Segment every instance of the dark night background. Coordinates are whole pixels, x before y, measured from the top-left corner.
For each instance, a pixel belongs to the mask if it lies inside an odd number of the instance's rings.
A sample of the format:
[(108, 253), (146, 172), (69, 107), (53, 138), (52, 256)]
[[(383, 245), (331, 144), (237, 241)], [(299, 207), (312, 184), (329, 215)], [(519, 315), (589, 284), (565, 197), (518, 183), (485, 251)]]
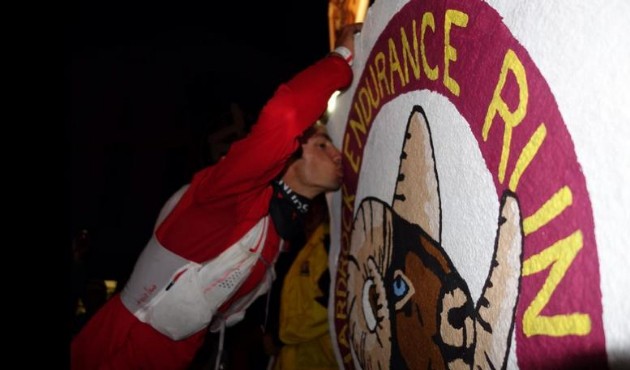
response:
[(236, 103), (243, 110), (246, 124), (253, 123), (259, 110), (280, 83), (328, 52), (327, 1), (313, 0), (304, 2), (283, 0), (270, 2), (207, 2), (202, 4), (131, 2), (75, 2), (64, 31), (65, 43), (64, 76), (66, 85), (65, 112), (66, 138), (68, 143), (67, 188), (70, 198), (68, 242), (82, 229), (87, 229), (90, 237), (89, 274), (94, 278), (124, 281), (152, 231), (153, 224), (164, 201), (190, 178), (193, 172), (210, 163), (208, 135), (230, 123), (230, 103)]

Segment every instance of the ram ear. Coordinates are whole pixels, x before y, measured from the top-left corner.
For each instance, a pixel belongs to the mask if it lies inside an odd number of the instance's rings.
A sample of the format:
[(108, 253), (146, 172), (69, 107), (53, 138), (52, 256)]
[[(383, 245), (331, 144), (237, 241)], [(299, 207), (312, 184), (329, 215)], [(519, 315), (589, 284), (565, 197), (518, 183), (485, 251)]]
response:
[(417, 224), (437, 242), (441, 242), (441, 209), (438, 178), (430, 129), (425, 113), (420, 106), (414, 106), (409, 118), (402, 147), (397, 181), (392, 203), (392, 207), (398, 214), (409, 222)]

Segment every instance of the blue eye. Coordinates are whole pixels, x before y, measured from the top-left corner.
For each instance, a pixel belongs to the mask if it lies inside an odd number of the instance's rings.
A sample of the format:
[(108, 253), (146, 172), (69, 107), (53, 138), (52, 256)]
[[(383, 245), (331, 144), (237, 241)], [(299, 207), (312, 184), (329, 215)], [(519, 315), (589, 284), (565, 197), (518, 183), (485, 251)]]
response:
[(395, 297), (400, 298), (405, 296), (409, 290), (409, 287), (407, 283), (401, 276), (397, 276), (394, 280), (392, 284), (393, 288), (393, 293)]

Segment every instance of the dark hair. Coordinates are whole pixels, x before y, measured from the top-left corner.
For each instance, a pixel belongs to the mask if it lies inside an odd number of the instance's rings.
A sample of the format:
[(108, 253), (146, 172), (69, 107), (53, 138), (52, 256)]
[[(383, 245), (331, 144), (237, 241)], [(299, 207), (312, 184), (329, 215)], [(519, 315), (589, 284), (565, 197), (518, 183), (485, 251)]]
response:
[(288, 162), (289, 164), (297, 159), (301, 158), (302, 154), (302, 145), (306, 143), (317, 131), (317, 127), (320, 123), (315, 123), (306, 129), (298, 139), (299, 145), (297, 149), (291, 156)]
[(292, 163), (301, 158), (303, 153), (302, 146), (304, 144), (313, 136), (317, 133), (317, 126), (324, 126), (323, 121), (319, 120), (312, 125), (305, 129), (303, 133), (298, 138), (298, 143), (299, 143), (298, 147), (291, 155), (287, 161), (284, 168), (281, 172), (276, 179), (281, 179), (287, 169)]

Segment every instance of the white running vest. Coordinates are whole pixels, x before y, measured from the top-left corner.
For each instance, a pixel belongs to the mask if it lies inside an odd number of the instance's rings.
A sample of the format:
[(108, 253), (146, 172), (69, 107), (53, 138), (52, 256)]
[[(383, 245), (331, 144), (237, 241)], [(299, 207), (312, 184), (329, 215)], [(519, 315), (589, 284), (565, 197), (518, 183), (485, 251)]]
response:
[[(228, 248), (215, 258), (203, 264), (187, 260), (167, 249), (158, 242), (154, 234), (141, 254), (136, 264), (133, 272), (121, 295), (122, 302), (139, 320), (150, 325), (163, 334), (174, 340), (183, 339), (205, 328), (212, 322), (211, 331), (218, 331), (222, 325), (230, 326), (243, 319), (246, 308), (259, 296), (268, 291), (275, 277), (273, 266), (274, 261), (263, 261), (267, 266), (267, 272), (261, 282), (255, 289), (232, 304), (225, 313), (213, 321), (218, 308), (236, 292), (249, 275), (260, 256), (266, 240), (270, 219), (266, 215), (237, 242)], [(181, 197), (186, 186), (172, 196), (161, 211), (157, 224), (159, 225)]]

